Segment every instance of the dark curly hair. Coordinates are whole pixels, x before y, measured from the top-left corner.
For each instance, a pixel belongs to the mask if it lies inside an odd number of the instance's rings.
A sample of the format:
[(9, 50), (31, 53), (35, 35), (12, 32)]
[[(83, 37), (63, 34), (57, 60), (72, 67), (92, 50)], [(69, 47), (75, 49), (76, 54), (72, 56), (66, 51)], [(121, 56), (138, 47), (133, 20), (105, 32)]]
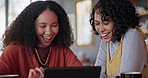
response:
[(113, 19), (114, 25), (113, 40), (113, 42), (118, 41), (118, 43), (121, 39), (122, 35), (126, 33), (129, 28), (135, 28), (137, 25), (139, 28), (139, 18), (138, 13), (137, 13), (135, 8), (133, 4), (128, 0), (99, 0), (96, 4), (92, 10), (92, 12), (90, 16), (90, 23), (95, 34), (98, 35), (100, 34), (96, 31), (94, 23), (94, 15), (96, 11), (97, 13), (97, 11), (102, 14), (102, 21), (107, 20), (107, 17), (111, 17), (112, 21)]
[(16, 43), (20, 43), (26, 46), (33, 47), (37, 44), (38, 40), (37, 35), (36, 37), (35, 26), (35, 21), (38, 17), (44, 10), (49, 9), (55, 13), (57, 15), (58, 19), (59, 27), (59, 31), (55, 38), (54, 39), (51, 44), (60, 47), (62, 46), (67, 47), (71, 46), (71, 43), (72, 45), (74, 38), (73, 40), (73, 35), (72, 31), (67, 14), (63, 8), (57, 3), (53, 1), (36, 1), (27, 6), (13, 22), (5, 32), (4, 36), (3, 45), (5, 47), (11, 43), (12, 42)]

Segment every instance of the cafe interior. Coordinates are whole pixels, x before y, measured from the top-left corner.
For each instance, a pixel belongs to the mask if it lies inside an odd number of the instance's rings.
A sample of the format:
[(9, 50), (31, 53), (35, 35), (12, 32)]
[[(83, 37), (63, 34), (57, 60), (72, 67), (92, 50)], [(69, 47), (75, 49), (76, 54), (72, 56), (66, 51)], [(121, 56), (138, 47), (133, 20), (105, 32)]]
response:
[[(92, 7), (98, 0), (52, 0), (58, 2), (66, 11), (68, 14), (73, 31), (75, 40), (74, 44), (70, 47), (72, 50), (77, 56), (83, 64), (83, 65), (88, 66), (94, 65), (99, 48), (101, 39), (100, 37), (93, 34), (91, 27), (89, 23), (89, 18), (90, 10)], [(0, 37), (0, 49), (2, 46), (2, 34), (3, 34), (5, 30), (10, 24), (25, 7), (31, 2), (35, 1), (37, 0), (0, 0)], [(139, 11), (140, 19), (140, 23), (141, 27), (147, 37), (148, 35), (148, 0), (131, 0), (134, 4), (136, 7), (138, 13)], [(146, 43), (148, 44), (148, 39), (146, 39)], [(4, 51), (0, 50), (0, 54)], [(85, 25), (85, 29), (84, 27)]]

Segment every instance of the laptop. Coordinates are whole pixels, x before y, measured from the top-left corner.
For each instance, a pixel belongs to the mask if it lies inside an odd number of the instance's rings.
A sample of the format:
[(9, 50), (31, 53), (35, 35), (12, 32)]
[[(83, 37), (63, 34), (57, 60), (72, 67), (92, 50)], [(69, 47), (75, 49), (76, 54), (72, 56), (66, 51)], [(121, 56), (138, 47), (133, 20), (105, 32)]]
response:
[(100, 77), (101, 67), (102, 66), (85, 66), (81, 67), (58, 67), (44, 68), (44, 78), (99, 78)]

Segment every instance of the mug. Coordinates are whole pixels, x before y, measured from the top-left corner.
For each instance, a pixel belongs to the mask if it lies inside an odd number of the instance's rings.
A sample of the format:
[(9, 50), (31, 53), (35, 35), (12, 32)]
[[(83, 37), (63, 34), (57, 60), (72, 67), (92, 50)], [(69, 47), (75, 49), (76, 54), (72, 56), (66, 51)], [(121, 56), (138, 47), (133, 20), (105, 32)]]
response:
[(140, 72), (124, 72), (126, 73), (121, 73), (121, 78), (142, 78), (142, 73)]

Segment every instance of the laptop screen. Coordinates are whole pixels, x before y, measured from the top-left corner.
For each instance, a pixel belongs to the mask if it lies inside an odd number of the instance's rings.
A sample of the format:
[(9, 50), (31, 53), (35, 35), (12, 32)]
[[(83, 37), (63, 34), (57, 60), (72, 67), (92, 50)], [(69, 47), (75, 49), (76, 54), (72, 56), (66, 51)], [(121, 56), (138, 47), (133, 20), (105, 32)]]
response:
[(45, 68), (44, 71), (44, 78), (99, 78), (100, 77), (101, 67), (99, 66), (85, 66), (83, 67), (57, 67)]

